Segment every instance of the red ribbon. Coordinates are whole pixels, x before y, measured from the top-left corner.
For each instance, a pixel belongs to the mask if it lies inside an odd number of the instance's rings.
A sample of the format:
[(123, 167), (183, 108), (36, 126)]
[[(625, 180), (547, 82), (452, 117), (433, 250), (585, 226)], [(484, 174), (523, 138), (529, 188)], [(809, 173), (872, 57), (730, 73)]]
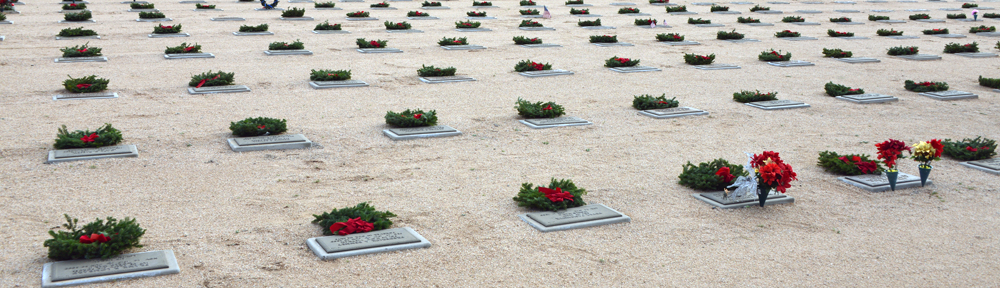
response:
[(197, 84), (195, 88), (201, 88), (203, 84), (204, 85), (207, 80), (215, 80), (221, 76), (221, 74), (218, 75), (217, 74), (214, 78), (208, 79), (203, 79)]
[(79, 89), (84, 89), (89, 88), (93, 85), (91, 84), (78, 84), (75, 86)]
[(338, 222), (331, 225), (330, 228), (331, 233), (340, 234), (338, 235), (344, 236), (353, 233), (362, 233), (372, 231), (374, 228), (373, 224), (360, 219), (360, 217), (351, 219), (345, 222)]
[(92, 134), (88, 136), (84, 136), (80, 138), (80, 140), (86, 143), (93, 142), (95, 142), (96, 138), (100, 138), (98, 137), (100, 136), (95, 133), (92, 133)]
[(88, 244), (97, 242), (104, 243), (110, 241), (109, 237), (101, 233), (93, 233), (95, 234), (91, 234), (89, 237), (86, 235), (82, 235), (79, 239), (80, 243), (84, 244)]
[(552, 189), (544, 187), (538, 187), (539, 192), (542, 192), (550, 201), (555, 202), (561, 202), (567, 200), (573, 202), (573, 196), (568, 192), (563, 192), (560, 188)]

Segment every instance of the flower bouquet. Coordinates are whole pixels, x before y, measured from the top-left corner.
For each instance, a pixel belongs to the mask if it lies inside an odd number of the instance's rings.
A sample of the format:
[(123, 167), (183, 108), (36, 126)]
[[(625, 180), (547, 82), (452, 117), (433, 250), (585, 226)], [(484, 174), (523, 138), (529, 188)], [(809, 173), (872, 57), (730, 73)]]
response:
[(91, 36), (95, 36), (99, 34), (92, 30), (87, 29), (83, 29), (83, 26), (78, 28), (65, 28), (60, 31), (56, 36), (63, 37), (74, 37)]
[(882, 159), (886, 166), (887, 167), (885, 171), (891, 190), (894, 191), (898, 177), (899, 171), (895, 168), (897, 159), (906, 158), (902, 155), (902, 151), (910, 151), (910, 147), (906, 146), (904, 142), (898, 140), (890, 139), (886, 141), (875, 145), (878, 150), (878, 155), (877, 159)]
[(707, 65), (713, 63), (715, 58), (715, 54), (705, 55), (701, 55), (684, 53), (684, 57), (685, 63), (691, 65)]
[(897, 31), (893, 29), (880, 29), (876, 32), (878, 36), (898, 36), (903, 35), (903, 31)]
[(166, 18), (165, 14), (164, 14), (160, 12), (140, 12), (139, 14), (139, 18), (142, 19), (155, 19)]
[(584, 21), (578, 20), (578, 26), (582, 27), (593, 26), (601, 26), (601, 20), (599, 19), (595, 19), (597, 20), (588, 20)]
[(522, 60), (517, 63), (514, 68), (515, 71), (518, 72), (536, 71), (551, 70), (552, 69), (552, 65), (548, 63), (537, 63), (530, 60)]
[(423, 7), (440, 7), (442, 6), (441, 2), (431, 2), (425, 1), (420, 5)]
[(281, 16), (281, 17), (290, 18), (294, 18), (303, 17), (305, 12), (305, 8), (300, 8), (294, 7), (287, 10), (282, 11)]
[(196, 3), (195, 6), (196, 9), (216, 9), (216, 5), (204, 5)]
[(788, 37), (799, 37), (802, 35), (798, 32), (794, 32), (790, 30), (782, 30), (784, 31), (780, 31), (775, 34), (775, 37), (779, 38)]
[(830, 96), (837, 97), (835, 96), (850, 95), (856, 95), (865, 93), (863, 89), (859, 88), (851, 88), (843, 85), (832, 83), (832, 81), (825, 84), (824, 88), (826, 93)]
[(927, 14), (914, 14), (908, 16), (910, 20), (931, 19), (931, 17)]
[(77, 130), (70, 133), (64, 124), (58, 131), (57, 138), (52, 146), (57, 149), (93, 148), (116, 145), (122, 141), (122, 136), (119, 130), (115, 129), (109, 124), (105, 123), (105, 125), (94, 131), (84, 130)]
[(894, 56), (903, 55), (911, 55), (918, 54), (919, 52), (919, 48), (915, 46), (896, 46), (898, 47), (893, 47), (889, 49), (888, 48), (887, 54), (890, 55)]
[(634, 96), (633, 100), (632, 105), (635, 109), (640, 110), (662, 109), (669, 108), (674, 108), (679, 106), (679, 101), (676, 100), (676, 96), (670, 99), (665, 98), (665, 93), (660, 96), (656, 97), (646, 94), (642, 94), (644, 95)]
[(86, 57), (91, 57), (102, 56), (101, 52), (102, 48), (94, 47), (89, 47), (89, 41), (86, 44), (78, 46), (66, 47), (59, 50), (64, 53), (62, 55), (63, 58)]
[(743, 90), (733, 94), (733, 99), (738, 102), (742, 103), (746, 103), (762, 101), (768, 101), (777, 100), (776, 96), (777, 92), (773, 92), (763, 93), (757, 90), (753, 91)]
[(463, 21), (455, 22), (456, 29), (457, 28), (462, 29), (466, 29), (479, 28), (481, 24), (480, 22), (465, 20), (467, 21)]
[(519, 207), (526, 207), (541, 210), (554, 211), (587, 205), (581, 197), (586, 194), (586, 190), (581, 188), (577, 188), (573, 182), (569, 179), (557, 180), (552, 178), (548, 187), (539, 186), (536, 188), (530, 183), (523, 183), (519, 192), (513, 199)]
[(943, 34), (949, 34), (949, 30), (946, 28), (941, 28), (939, 29), (930, 29), (922, 30), (922, 33), (926, 35)]
[(772, 49), (769, 51), (762, 51), (758, 56), (759, 61), (789, 61), (791, 57), (791, 53), (789, 52), (782, 54), (778, 51)]
[(711, 20), (708, 20), (700, 18), (696, 19), (692, 18), (689, 17), (687, 21), (688, 24), (711, 24)]
[(625, 8), (621, 8), (618, 10), (618, 14), (633, 14), (640, 13), (640, 11), (638, 8), (626, 7)]
[(465, 14), (470, 17), (487, 17), (487, 12), (470, 11)]
[(589, 9), (579, 9), (571, 8), (570, 13), (572, 15), (586, 15), (590, 14), (589, 11)]
[(667, 13), (678, 12), (688, 12), (686, 8), (686, 5), (681, 5), (683, 6), (675, 6), (673, 7), (669, 6), (665, 7)]
[(266, 32), (269, 28), (268, 24), (259, 24), (261, 25), (253, 26), (245, 25), (241, 25), (239, 29), (239, 32)]
[(744, 170), (742, 166), (735, 164), (731, 164), (724, 159), (719, 158), (709, 162), (704, 162), (700, 163), (696, 166), (689, 162), (683, 166), (683, 170), (679, 177), (679, 184), (696, 190), (711, 191), (718, 191), (723, 190), (733, 184), (738, 176), (748, 176), (748, 172)]
[(868, 20), (870, 21), (889, 20), (890, 20), (890, 17), (888, 16), (874, 15), (868, 15)]
[(185, 42), (178, 46), (174, 47), (167, 47), (164, 52), (166, 54), (174, 54), (195, 53), (201, 53), (201, 45), (195, 44), (190, 46)]
[[(80, 12), (74, 13), (68, 13), (64, 14), (64, 20), (67, 21), (86, 21), (91, 19), (92, 18), (92, 14), (89, 10), (85, 10)], [(146, 12), (141, 12), (144, 13)]]
[(734, 40), (743, 39), (746, 35), (736, 32), (735, 29), (730, 32), (722, 31), (718, 31), (717, 34), (717, 39), (720, 40)]
[(781, 21), (784, 23), (790, 23), (801, 22), (805, 22), (805, 19), (799, 16), (785, 16), (787, 17), (783, 17)]
[(400, 22), (394, 23), (389, 21), (385, 21), (384, 24), (386, 30), (407, 30), (411, 28), (411, 24), (408, 23), (404, 21), (405, 22)]
[(516, 103), (515, 107), (519, 115), (525, 118), (555, 118), (565, 114), (564, 108), (560, 105), (556, 104), (553, 102), (539, 102), (533, 103), (519, 98)]
[(927, 142), (923, 141), (913, 145), (912, 159), (920, 163), (918, 167), (920, 175), (921, 186), (924, 186), (931, 170), (932, 166), (930, 165), (931, 161), (939, 160), (944, 148), (940, 139), (933, 139)]
[(829, 49), (823, 48), (823, 51), (824, 57), (839, 58), (849, 58), (853, 56), (853, 53), (850, 51), (845, 51), (841, 49)]
[(761, 154), (757, 155), (753, 155), (746, 153), (748, 157), (748, 163), (743, 167), (746, 171), (754, 171), (747, 176), (741, 176), (731, 185), (727, 188), (736, 188), (733, 192), (729, 194), (729, 189), (725, 190), (725, 197), (741, 197), (749, 193), (756, 193), (761, 207), (765, 205), (768, 194), (773, 190), (778, 192), (785, 193), (787, 188), (791, 187), (790, 182), (796, 180), (797, 175), (789, 164), (784, 163), (780, 157), (779, 153), (771, 151), (765, 151)]
[(468, 37), (455, 38), (451, 38), (443, 37), (442, 39), (437, 42), (440, 46), (462, 45), (468, 45), (467, 38)]
[(751, 17), (737, 17), (738, 23), (760, 23), (760, 21), (759, 19), (755, 19)]
[(276, 41), (269, 44), (268, 50), (300, 50), (304, 49), (304, 43), (297, 40), (291, 43), (281, 42)]
[(725, 11), (729, 11), (729, 7), (727, 6), (720, 6), (713, 4), (710, 8), (710, 12), (716, 12)]
[(159, 25), (155, 27), (153, 33), (156, 34), (175, 34), (180, 32), (183, 25), (179, 24), (170, 26), (165, 26), (161, 24), (157, 24)]
[(675, 33), (660, 33), (655, 36), (657, 41), (675, 42), (684, 41), (685, 37), (682, 35)]
[(519, 25), (518, 27), (543, 27), (543, 24), (540, 23), (536, 21), (530, 20), (522, 20)]
[(249, 118), (236, 122), (232, 122), (229, 128), (232, 132), (233, 135), (240, 137), (250, 137), (281, 134), (287, 131), (286, 120), (284, 119), (279, 119), (263, 117), (258, 117), (256, 118)]
[(79, 4), (73, 3), (69, 4), (64, 4), (62, 7), (63, 10), (83, 10), (87, 8), (86, 4), (82, 3)]
[(658, 21), (654, 19), (650, 18), (648, 19), (634, 19), (634, 25), (639, 26), (645, 26), (654, 25), (658, 23)]
[(880, 174), (885, 170), (875, 161), (870, 159), (868, 155), (857, 154), (839, 155), (835, 152), (827, 151), (819, 152), (819, 156), (817, 165), (825, 169), (825, 171), (840, 175), (845, 175), (850, 176), (866, 174)]
[(128, 3), (130, 4), (130, 8), (135, 9), (153, 9), (155, 8), (155, 4), (153, 3), (138, 3), (134, 2), (132, 3)]
[(946, 14), (946, 18), (949, 19), (965, 19), (968, 17), (964, 14)]
[(48, 248), (48, 257), (55, 260), (100, 259), (107, 259), (118, 255), (129, 249), (142, 247), (139, 242), (146, 231), (140, 227), (133, 218), (126, 218), (120, 221), (112, 217), (108, 217), (104, 220), (97, 219), (78, 228), (78, 219), (72, 218), (64, 214), (67, 222), (61, 226), (69, 231), (48, 231), (52, 238), (44, 241), (43, 246)]
[(472, 5), (475, 6), (492, 6), (492, 4), (491, 2), (483, 1), (473, 1)]
[(457, 70), (456, 68), (452, 67), (442, 68), (438, 68), (431, 66), (422, 65), (422, 68), (417, 70), (418, 76), (423, 77), (437, 77), (454, 76)]
[(831, 37), (853, 37), (855, 33), (851, 32), (841, 32), (828, 29), (827, 34)]
[(342, 30), (341, 24), (330, 24), (327, 20), (322, 23), (318, 24), (314, 27), (314, 30), (320, 31), (325, 30)]
[(331, 2), (333, 1), (329, 1), (327, 2), (315, 2), (314, 4), (314, 8), (334, 8), (336, 4), (337, 3)]
[(370, 4), (370, 8), (386, 8), (390, 6), (388, 3), (383, 1), (383, 2), (378, 3), (374, 4)]
[(536, 9), (527, 9), (523, 10), (519, 10), (520, 15), (540, 15), (540, 12)]
[(618, 41), (617, 39), (617, 35), (609, 36), (611, 35), (591, 35), (590, 38), (589, 42), (592, 43), (617, 43)]
[(362, 233), (381, 230), (391, 227), (392, 221), (388, 219), (397, 216), (393, 213), (388, 211), (377, 211), (365, 201), (353, 207), (347, 207), (340, 209), (333, 209), (330, 213), (325, 212), (320, 215), (313, 215), (314, 219), (311, 223), (318, 224), (321, 228), (324, 235), (338, 235), (343, 236), (355, 233)]
[(969, 33), (978, 33), (989, 32), (993, 32), (997, 31), (995, 26), (990, 26), (988, 27), (984, 25), (982, 25), (978, 27), (971, 27), (969, 31)]
[(357, 38), (356, 43), (358, 47), (363, 49), (368, 48), (386, 48), (387, 46), (387, 40), (375, 40), (367, 41), (363, 38)]
[(392, 111), (388, 111), (385, 116), (386, 125), (387, 124), (394, 127), (408, 128), (406, 127), (420, 127), (437, 125), (437, 119), (435, 109), (428, 112), (419, 109), (413, 110), (408, 109), (400, 113), (397, 113)]
[(918, 92), (928, 92), (945, 91), (949, 89), (948, 83), (942, 82), (932, 82), (926, 81), (917, 83), (911, 80), (906, 80), (904, 83), (904, 88), (909, 91)]
[(227, 73), (222, 71), (214, 72), (210, 71), (197, 75), (192, 76), (189, 82), (189, 87), (199, 88), (204, 87), (234, 85), (234, 78), (235, 72)]
[(310, 81), (343, 81), (351, 79), (351, 70), (328, 70), (324, 69), (322, 70), (318, 70), (312, 69), (310, 75)]
[(429, 13), (422, 12), (418, 11), (409, 11), (407, 14), (408, 17), (428, 17), (430, 16)]
[(967, 44), (949, 43), (945, 45), (944, 49), (944, 53), (972, 53), (979, 52), (979, 50), (977, 42)]
[(538, 44), (543, 44), (542, 39), (536, 37), (534, 38), (529, 38), (522, 36), (516, 36), (512, 38), (515, 43), (515, 45)]
[(358, 18), (370, 17), (369, 16), (369, 12), (361, 11), (357, 11), (355, 12), (351, 12), (346, 14), (347, 17)]
[(97, 77), (95, 74), (80, 78), (72, 78), (70, 75), (69, 79), (63, 81), (63, 85), (65, 89), (73, 93), (89, 93), (98, 92), (106, 90), (109, 80)]
[(835, 23), (839, 23), (852, 22), (852, 20), (850, 18), (846, 17), (841, 17), (839, 18), (830, 18), (829, 21)]
[(627, 58), (621, 58), (614, 56), (613, 58), (607, 59), (604, 66), (609, 68), (622, 67), (633, 67), (639, 64), (640, 60), (634, 60)]
[(986, 87), (997, 89), (1000, 89), (1000, 78), (987, 78), (983, 77), (980, 75), (978, 79), (979, 83), (979, 85)]
[(537, 3), (531, 0), (521, 0), (519, 3), (520, 6), (533, 6), (537, 5)]
[(751, 12), (762, 11), (769, 11), (770, 9), (770, 7), (765, 7), (757, 5), (756, 5), (748, 10)]
[(941, 143), (944, 145), (943, 154), (956, 159), (964, 161), (970, 161), (988, 159), (997, 154), (996, 153), (997, 144), (995, 140), (984, 138), (977, 136), (977, 138), (973, 139), (966, 138), (961, 141), (951, 141), (950, 139), (946, 139)]

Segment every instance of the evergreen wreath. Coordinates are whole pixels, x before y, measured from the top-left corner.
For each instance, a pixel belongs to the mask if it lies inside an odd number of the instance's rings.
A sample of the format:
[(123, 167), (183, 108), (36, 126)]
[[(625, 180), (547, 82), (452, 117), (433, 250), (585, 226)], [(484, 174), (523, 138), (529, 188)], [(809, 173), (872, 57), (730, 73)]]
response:
[(938, 29), (930, 29), (922, 30), (922, 33), (926, 35), (945, 34), (949, 34), (949, 30), (946, 28), (940, 28)]
[(779, 100), (776, 98), (777, 92), (762, 93), (757, 90), (753, 91), (743, 90), (733, 94), (733, 99), (738, 102), (743, 103), (755, 102), (762, 101)]
[(408, 128), (409, 127), (417, 127), (432, 126), (437, 124), (436, 110), (425, 112), (419, 109), (414, 110), (408, 109), (400, 113), (398, 113), (391, 111), (387, 111), (385, 118), (386, 125), (387, 124), (394, 127)]
[(633, 14), (640, 13), (640, 9), (636, 8), (628, 7), (624, 7), (626, 8), (621, 8), (618, 10), (618, 14)]
[(911, 80), (906, 80), (904, 83), (904, 88), (909, 91), (918, 92), (929, 92), (942, 91), (946, 91), (950, 88), (946, 82), (930, 82), (928, 81), (917, 83)]
[(269, 27), (268, 24), (259, 24), (261, 25), (253, 26), (245, 25), (241, 25), (239, 29), (239, 32), (267, 32)]
[(517, 45), (536, 44), (542, 44), (543, 42), (541, 38), (529, 38), (522, 36), (515, 36), (512, 41)]
[(841, 17), (837, 18), (829, 18), (829, 21), (835, 23), (839, 23), (852, 22), (852, 19), (847, 17)]
[(552, 178), (550, 184), (546, 187), (539, 186), (535, 187), (530, 183), (523, 183), (519, 192), (513, 199), (519, 207), (526, 207), (539, 210), (554, 211), (587, 205), (581, 197), (586, 194), (586, 190), (581, 188), (577, 188), (573, 182), (569, 179), (556, 180)]
[(487, 16), (487, 12), (483, 11), (478, 11), (480, 12), (474, 11), (470, 11), (465, 14), (470, 17), (485, 17)]
[(73, 93), (89, 93), (98, 92), (106, 90), (109, 80), (97, 77), (96, 75), (91, 75), (79, 78), (74, 78), (67, 75), (69, 79), (63, 81), (63, 85), (65, 89)]
[(87, 8), (86, 4), (82, 3), (76, 4), (71, 4), (64, 4), (62, 7), (63, 10), (83, 10)]
[(910, 15), (908, 16), (910, 20), (928, 19), (932, 19), (931, 18), (928, 14), (924, 14), (920, 13), (922, 14), (916, 14)]
[(961, 7), (962, 8), (967, 8), (965, 9), (972, 8), (977, 8), (978, 6), (978, 4), (968, 3), (963, 3)]
[(873, 174), (880, 175), (885, 169), (875, 160), (870, 159), (868, 155), (858, 154), (854, 154), (840, 155), (835, 152), (827, 151), (823, 151), (819, 153), (817, 166), (823, 167), (825, 171), (839, 175), (845, 175), (849, 176), (867, 174)]
[(171, 26), (163, 26), (162, 24), (158, 24), (158, 26), (154, 27), (153, 33), (156, 34), (175, 34), (180, 32), (182, 28), (182, 25), (180, 24), (175, 25)]
[(333, 1), (330, 1), (326, 2), (315, 2), (314, 4), (314, 8), (335, 8), (336, 3), (332, 2)]
[(679, 101), (676, 100), (676, 96), (670, 99), (665, 98), (665, 93), (662, 95), (657, 97), (647, 94), (639, 95), (634, 97), (632, 104), (633, 108), (640, 110), (662, 109), (669, 108), (674, 108), (679, 106)]
[(781, 21), (785, 23), (804, 22), (805, 22), (805, 19), (799, 16), (785, 16)]
[(430, 16), (429, 13), (417, 11), (411, 11), (407, 12), (407, 14), (408, 17), (428, 17)]
[(780, 51), (776, 51), (772, 49), (769, 51), (762, 51), (758, 56), (759, 61), (789, 61), (792, 56), (790, 52), (786, 52), (785, 54), (781, 54)]
[(944, 53), (972, 53), (979, 52), (977, 41), (972, 43), (966, 44), (953, 43), (949, 43), (944, 46)]
[(738, 17), (738, 23), (760, 23), (760, 19), (755, 19), (751, 17), (745, 17), (747, 18), (742, 17)]
[(777, 32), (776, 31), (775, 37), (779, 38), (788, 37), (799, 37), (802, 35), (798, 32), (796, 32), (789, 30), (785, 30)]
[(743, 170), (743, 166), (736, 164), (732, 164), (725, 160), (720, 158), (709, 162), (704, 162), (700, 163), (696, 166), (689, 162), (686, 164), (682, 165), (683, 169), (682, 173), (678, 176), (679, 180), (679, 184), (695, 190), (708, 191), (720, 191), (733, 184), (738, 176), (748, 176), (749, 174)]
[(946, 14), (946, 18), (949, 19), (965, 19), (968, 17), (964, 14)]
[(192, 76), (188, 86), (199, 88), (203, 86), (208, 87), (215, 86), (219, 86), (234, 85), (234, 72), (227, 73), (222, 71), (214, 72), (210, 71), (197, 75)]
[(342, 30), (341, 25), (342, 24), (330, 24), (327, 20), (322, 23), (317, 24), (314, 28), (314, 30), (320, 31), (329, 30)]
[(304, 43), (297, 40), (291, 43), (281, 42), (273, 42), (268, 45), (268, 50), (300, 50), (304, 49)]
[(901, 55), (911, 55), (918, 54), (919, 52), (919, 48), (915, 46), (896, 46), (898, 47), (893, 47), (888, 49), (887, 54), (890, 55), (894, 56)]
[(139, 14), (139, 18), (142, 19), (157, 19), (166, 18), (165, 14), (164, 14), (160, 12), (140, 12)]
[(369, 205), (366, 201), (353, 207), (347, 207), (339, 209), (334, 209), (330, 212), (325, 212), (319, 215), (313, 215), (314, 219), (311, 223), (318, 224), (321, 228), (323, 235), (334, 235), (335, 231), (331, 231), (333, 223), (346, 222), (351, 219), (359, 218), (364, 221), (373, 224), (372, 232), (389, 228), (394, 223), (388, 218), (397, 217), (394, 213), (387, 211), (377, 211), (374, 207)]
[(116, 145), (123, 140), (122, 136), (119, 130), (113, 128), (111, 124), (106, 123), (95, 131), (83, 130), (77, 130), (70, 133), (65, 124), (58, 130), (57, 137), (54, 142), (53, 148), (58, 149), (91, 148), (96, 148)]
[(537, 71), (550, 70), (552, 69), (552, 65), (548, 63), (537, 63), (530, 60), (521, 60), (515, 65), (514, 69), (516, 72)]
[(648, 2), (651, 4), (662, 3), (669, 3), (669, 0), (649, 0)]
[(196, 9), (215, 9), (216, 7), (216, 5), (204, 5), (196, 3), (195, 6)]
[(746, 35), (736, 32), (734, 28), (731, 32), (722, 31), (718, 31), (717, 34), (717, 39), (720, 40), (732, 40), (743, 39)]
[(682, 35), (675, 33), (660, 33), (655, 36), (657, 41), (676, 42), (684, 41), (685, 37)]
[(140, 3), (132, 2), (134, 3), (130, 3), (130, 8), (135, 9), (155, 9), (155, 4), (153, 3)]
[(80, 12), (74, 13), (65, 13), (64, 16), (64, 20), (67, 21), (84, 21), (89, 20), (92, 18), (92, 14), (89, 10), (85, 10)]
[(1000, 13), (985, 13), (984, 15), (983, 13), (983, 18), (989, 18), (991, 19), (1000, 18)]
[(571, 8), (570, 13), (572, 15), (586, 15), (590, 14), (589, 9), (579, 9)]
[(683, 6), (674, 6), (676, 7), (666, 6), (665, 8), (667, 13), (678, 12), (688, 12), (686, 8), (686, 5), (681, 5)]
[(250, 137), (270, 135), (277, 135), (287, 131), (286, 119), (279, 119), (263, 117), (258, 117), (256, 118), (248, 118), (235, 122), (231, 122), (229, 129), (231, 130), (233, 135), (240, 137)]
[(531, 119), (536, 118), (554, 118), (559, 117), (565, 114), (564, 107), (553, 102), (536, 102), (534, 103), (518, 98), (515, 108), (520, 116)]
[(294, 7), (287, 10), (282, 11), (281, 16), (281, 17), (292, 18), (303, 17), (305, 12), (305, 8), (300, 8)]
[(96, 47), (89, 47), (89, 41), (83, 45), (81, 45), (70, 47), (66, 47), (59, 50), (63, 52), (62, 57), (64, 58), (87, 57), (91, 57), (100, 56), (103, 54), (101, 52), (102, 48)]
[(404, 22), (406, 21), (394, 23), (389, 21), (385, 21), (384, 24), (386, 30), (406, 30), (411, 29), (411, 24)]
[(481, 24), (481, 23), (477, 21), (473, 21), (465, 20), (467, 21), (463, 21), (455, 22), (456, 29), (457, 28), (479, 28)]
[(431, 66), (422, 65), (422, 68), (417, 70), (418, 76), (423, 77), (435, 77), (454, 76), (457, 70), (456, 68), (452, 67), (442, 68), (438, 68)]
[(595, 19), (597, 20), (578, 20), (578, 26), (582, 27), (593, 26), (601, 26), (601, 20), (599, 19)]
[(363, 38), (357, 38), (356, 43), (357, 44), (359, 48), (386, 48), (387, 46), (387, 40), (375, 40), (367, 41)]
[(713, 4), (710, 8), (710, 12), (714, 12), (729, 11), (729, 7), (727, 6), (720, 6)]
[(871, 21), (890, 20), (890, 17), (888, 16), (876, 15), (868, 15), (868, 20)]
[(540, 23), (536, 21), (530, 20), (522, 20), (519, 25), (518, 27), (543, 27), (543, 24)]
[(893, 29), (880, 29), (876, 31), (876, 32), (878, 36), (898, 36), (903, 35), (903, 31), (897, 31)]
[(431, 2), (425, 1), (420, 5), (423, 7), (439, 7), (443, 5), (439, 2)]
[(986, 78), (980, 75), (978, 79), (979, 85), (986, 87), (997, 89), (1000, 89), (1000, 78)]
[(589, 42), (592, 43), (616, 43), (618, 42), (617, 37), (617, 35), (591, 35), (590, 38)]
[(442, 39), (437, 42), (440, 46), (462, 45), (468, 45), (467, 38), (468, 37), (453, 38), (443, 37)]
[(851, 32), (843, 32), (835, 31), (831, 29), (828, 29), (827, 34), (831, 37), (853, 37), (855, 33)]
[(201, 45), (195, 44), (190, 46), (185, 42), (180, 45), (175, 47), (167, 47), (164, 52), (166, 54), (174, 54), (195, 53), (201, 53)]
[(67, 223), (61, 226), (69, 231), (48, 231), (52, 238), (44, 241), (43, 246), (48, 248), (48, 258), (56, 260), (96, 259), (107, 259), (118, 255), (129, 249), (143, 247), (140, 243), (140, 238), (145, 234), (145, 229), (140, 228), (133, 218), (126, 218), (120, 221), (112, 217), (108, 217), (104, 220), (98, 219), (78, 228), (78, 219), (72, 218), (64, 213)]
[(657, 24), (658, 22), (657, 20), (650, 18), (648, 19), (634, 19), (634, 25), (639, 26), (647, 26), (653, 24)]
[(701, 55), (685, 53), (684, 56), (685, 63), (691, 65), (707, 65), (713, 63), (715, 58), (715, 54)]
[(351, 79), (351, 70), (328, 70), (324, 69), (322, 70), (318, 70), (312, 69), (310, 75), (310, 81), (342, 81)]
[(353, 17), (358, 18), (369, 17), (369, 12), (361, 11), (358, 11), (354, 12), (346, 13), (347, 17)]
[(688, 24), (711, 24), (711, 20), (708, 20), (700, 18), (695, 19), (689, 17), (687, 21)]
[(537, 3), (531, 0), (521, 0), (519, 3), (520, 6), (533, 6), (537, 5)]
[(756, 5), (748, 10), (751, 12), (762, 11), (769, 11), (770, 9), (770, 7), (765, 7), (757, 5)]
[(966, 138), (961, 141), (952, 141), (949, 139), (945, 139), (942, 143), (944, 147), (943, 154), (961, 161), (971, 161), (988, 159), (996, 155), (997, 142), (994, 140), (978, 136), (974, 139)]
[(483, 1), (473, 1), (472, 5), (475, 6), (492, 6), (492, 4), (491, 2)]
[(565, 5), (580, 5), (584, 4), (584, 1), (582, 0), (567, 0), (566, 2), (565, 0)]
[(520, 15), (538, 15), (541, 13), (536, 9), (527, 9), (523, 10), (519, 10)]
[(832, 83), (832, 81), (825, 84), (824, 87), (825, 92), (830, 96), (837, 97), (835, 96), (850, 95), (857, 95), (865, 93), (863, 89), (859, 88), (854, 89), (843, 85)]
[(984, 25), (981, 25), (977, 27), (971, 27), (969, 31), (969, 33), (978, 33), (989, 32), (993, 32), (997, 31), (995, 26), (990, 26), (988, 27)]
[(373, 4), (370, 5), (370, 8), (385, 8), (390, 6), (388, 3), (383, 1), (379, 3)]
[(604, 66), (609, 68), (622, 67), (631, 67), (635, 66), (639, 64), (640, 60), (636, 59), (622, 58), (615, 56), (614, 57), (607, 59)]
[(829, 49), (823, 48), (823, 53), (824, 57), (839, 58), (849, 58), (853, 56), (853, 53), (850, 51), (845, 51), (841, 49)]

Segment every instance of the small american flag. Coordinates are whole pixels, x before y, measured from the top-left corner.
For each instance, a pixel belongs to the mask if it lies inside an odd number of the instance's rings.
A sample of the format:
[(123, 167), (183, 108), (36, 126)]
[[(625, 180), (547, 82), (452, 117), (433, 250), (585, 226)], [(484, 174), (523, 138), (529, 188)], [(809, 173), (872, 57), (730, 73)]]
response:
[(548, 9), (547, 10), (547, 6), (543, 6), (544, 11), (542, 17), (543, 18), (547, 19), (551, 18), (551, 15)]

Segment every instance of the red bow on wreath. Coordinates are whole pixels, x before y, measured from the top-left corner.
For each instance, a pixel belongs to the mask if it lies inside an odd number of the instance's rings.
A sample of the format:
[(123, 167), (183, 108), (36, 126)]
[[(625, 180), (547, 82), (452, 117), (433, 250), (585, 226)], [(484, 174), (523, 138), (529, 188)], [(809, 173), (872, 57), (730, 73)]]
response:
[(539, 192), (542, 192), (550, 201), (555, 202), (560, 202), (565, 200), (574, 201), (573, 196), (568, 192), (563, 192), (560, 188), (552, 189), (544, 187), (538, 187)]
[(100, 136), (95, 133), (90, 134), (92, 135), (86, 136), (86, 135), (80, 138), (80, 140), (84, 142), (84, 143), (95, 142), (96, 138), (100, 138), (98, 137)]
[(331, 225), (330, 228), (331, 233), (340, 234), (338, 235), (344, 236), (353, 233), (362, 233), (372, 231), (374, 227), (373, 224), (360, 219), (360, 217), (351, 219), (345, 222), (338, 222)]
[(210, 79), (203, 79), (197, 84), (195, 88), (200, 88), (205, 84), (207, 80), (215, 80), (221, 76), (221, 74), (220, 74)]
[(93, 233), (95, 234), (91, 234), (89, 237), (86, 235), (82, 235), (79, 239), (80, 243), (84, 244), (88, 244), (97, 242), (104, 243), (110, 241), (109, 237), (102, 233)]

